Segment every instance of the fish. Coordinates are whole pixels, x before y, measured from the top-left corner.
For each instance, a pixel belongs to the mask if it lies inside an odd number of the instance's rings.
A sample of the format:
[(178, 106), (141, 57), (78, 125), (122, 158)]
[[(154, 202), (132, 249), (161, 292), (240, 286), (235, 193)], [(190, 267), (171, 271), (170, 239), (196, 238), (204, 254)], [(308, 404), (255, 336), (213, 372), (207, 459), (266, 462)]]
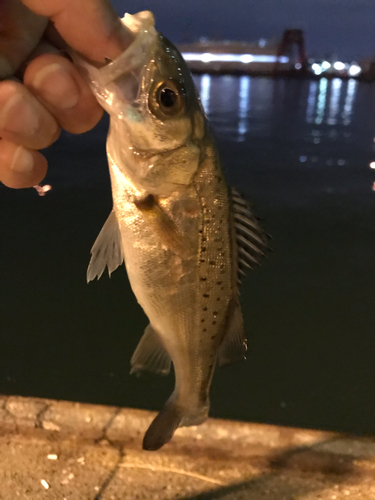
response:
[(107, 267), (109, 275), (124, 262), (132, 290), (150, 321), (131, 359), (131, 374), (145, 370), (161, 374), (169, 374), (173, 362), (175, 390), (144, 434), (143, 449), (156, 450), (169, 443), (177, 427), (199, 425), (207, 419), (209, 411), (209, 391), (215, 367), (242, 359), (246, 356), (247, 343), (239, 297), (239, 285), (242, 275), (257, 264), (267, 248), (267, 237), (253, 214), (250, 206), (236, 189), (228, 187), (222, 171), (221, 162), (210, 127), (190, 72), (183, 58), (175, 46), (155, 29), (155, 21), (151, 12), (143, 11), (135, 15), (126, 14), (122, 21), (134, 34), (134, 41), (118, 58), (100, 66), (79, 57), (77, 64), (88, 80), (97, 99), (111, 117), (107, 141), (107, 153), (113, 201), (113, 209), (92, 248), (86, 280), (99, 279)]

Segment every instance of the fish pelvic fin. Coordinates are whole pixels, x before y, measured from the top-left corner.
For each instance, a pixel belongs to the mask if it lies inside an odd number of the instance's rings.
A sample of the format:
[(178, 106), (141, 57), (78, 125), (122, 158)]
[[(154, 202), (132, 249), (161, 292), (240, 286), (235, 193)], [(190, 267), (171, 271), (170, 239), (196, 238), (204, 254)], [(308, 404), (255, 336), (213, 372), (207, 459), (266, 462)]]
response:
[(143, 449), (151, 451), (154, 451), (159, 449), (170, 441), (178, 427), (199, 425), (207, 419), (209, 407), (208, 401), (193, 409), (184, 407), (179, 403), (179, 399), (174, 392), (162, 409), (151, 423), (145, 434), (143, 441)]
[(95, 279), (95, 278), (99, 279), (107, 266), (109, 275), (123, 263), (124, 258), (121, 241), (121, 235), (117, 219), (114, 211), (112, 211), (99, 234), (91, 250), (91, 257), (87, 272), (87, 283)]

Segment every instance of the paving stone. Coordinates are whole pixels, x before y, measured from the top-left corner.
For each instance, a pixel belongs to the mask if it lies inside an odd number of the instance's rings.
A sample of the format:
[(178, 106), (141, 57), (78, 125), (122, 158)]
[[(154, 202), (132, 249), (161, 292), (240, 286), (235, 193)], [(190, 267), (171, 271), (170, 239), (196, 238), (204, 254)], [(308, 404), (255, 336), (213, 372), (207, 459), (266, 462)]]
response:
[(375, 439), (344, 436), (334, 433), (210, 419), (202, 426), (179, 429), (171, 442), (157, 452), (144, 452), (141, 447), (143, 435), (154, 415), (150, 412), (39, 399), (0, 396), (0, 500), (26, 499), (31, 500), (137, 500), (199, 500), (375, 500)]

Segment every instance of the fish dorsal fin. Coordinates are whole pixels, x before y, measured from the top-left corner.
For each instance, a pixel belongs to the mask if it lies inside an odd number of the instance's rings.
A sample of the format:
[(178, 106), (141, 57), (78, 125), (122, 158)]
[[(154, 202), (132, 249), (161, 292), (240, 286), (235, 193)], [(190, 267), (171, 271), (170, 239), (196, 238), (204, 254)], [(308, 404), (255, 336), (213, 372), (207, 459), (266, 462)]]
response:
[(258, 264), (260, 258), (264, 255), (264, 251), (267, 247), (267, 236), (261, 228), (252, 212), (249, 204), (235, 188), (230, 188), (230, 196), (232, 208), (234, 231), (236, 253), (237, 251), (237, 259), (238, 279), (240, 282), (240, 276), (246, 274), (246, 269), (252, 269), (254, 265)]
[(107, 266), (109, 275), (121, 265), (124, 259), (121, 242), (121, 234), (115, 213), (112, 211), (99, 234), (91, 250), (91, 258), (87, 272), (87, 283), (96, 278), (99, 279)]
[(171, 359), (161, 342), (157, 333), (150, 323), (146, 328), (144, 333), (131, 359), (131, 373), (135, 373), (144, 370), (153, 372), (159, 374), (165, 375), (169, 373), (171, 365)]
[(228, 308), (227, 319), (225, 327), (226, 332), (218, 353), (218, 359), (219, 365), (223, 365), (242, 360), (246, 357), (247, 347), (246, 335), (245, 333), (241, 308), (237, 297), (231, 300)]

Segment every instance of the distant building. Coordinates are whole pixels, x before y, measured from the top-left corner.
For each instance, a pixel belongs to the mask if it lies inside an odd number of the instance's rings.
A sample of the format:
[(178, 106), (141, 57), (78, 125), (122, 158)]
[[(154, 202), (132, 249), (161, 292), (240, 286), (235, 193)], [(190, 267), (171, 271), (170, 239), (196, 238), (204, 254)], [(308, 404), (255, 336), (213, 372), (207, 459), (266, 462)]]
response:
[(215, 41), (204, 39), (192, 44), (180, 45), (179, 48), (192, 70), (198, 72), (210, 72), (227, 73), (236, 72), (260, 74), (286, 73), (306, 68), (306, 60), (303, 34), (301, 30), (286, 30), (281, 40), (269, 40), (261, 39), (257, 42)]

